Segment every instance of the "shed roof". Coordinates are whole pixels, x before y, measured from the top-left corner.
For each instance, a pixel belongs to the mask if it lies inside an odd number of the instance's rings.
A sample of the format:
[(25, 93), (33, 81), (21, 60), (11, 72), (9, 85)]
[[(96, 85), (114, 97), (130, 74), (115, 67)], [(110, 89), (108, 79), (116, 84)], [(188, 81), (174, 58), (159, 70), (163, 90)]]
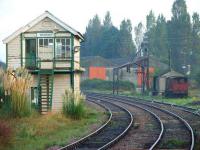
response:
[(171, 71), (170, 71), (160, 76), (163, 77), (167, 78), (170, 77), (186, 77), (184, 75), (173, 70)]
[(30, 22), (26, 25), (20, 28), (9, 36), (3, 40), (3, 43), (7, 43), (16, 37), (20, 34), (24, 32), (25, 32), (31, 28), (35, 25), (42, 20), (47, 17), (51, 19), (65, 29), (74, 35), (78, 36), (79, 38), (83, 40), (84, 39), (81, 33), (80, 33), (62, 21), (56, 17), (48, 11), (45, 11), (45, 12)]

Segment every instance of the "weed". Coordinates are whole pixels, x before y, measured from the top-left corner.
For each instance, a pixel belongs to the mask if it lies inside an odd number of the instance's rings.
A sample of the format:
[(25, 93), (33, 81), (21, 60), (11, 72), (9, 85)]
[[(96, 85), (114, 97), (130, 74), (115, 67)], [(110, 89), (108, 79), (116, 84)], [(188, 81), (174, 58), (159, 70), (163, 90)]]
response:
[(10, 143), (11, 145), (12, 137), (12, 131), (8, 124), (4, 123), (6, 122), (1, 121), (0, 124), (0, 145), (5, 146), (9, 145)]
[(63, 96), (63, 114), (66, 116), (68, 116), (74, 119), (79, 119), (84, 116), (85, 111), (84, 106), (84, 104), (85, 96), (83, 95), (79, 92), (73, 92), (73, 91), (69, 89), (70, 90), (66, 90), (64, 95)]
[(31, 110), (29, 109), (31, 108), (30, 101), (28, 98), (27, 91), (30, 87), (32, 82), (32, 78), (31, 76), (25, 68), (18, 68), (15, 70), (9, 69), (5, 72), (1, 70), (0, 73), (0, 79), (1, 83), (0, 86), (2, 85), (5, 94), (4, 99), (3, 105), (5, 105), (3, 111), (4, 109), (6, 114), (8, 112), (14, 117), (21, 117), (29, 115)]

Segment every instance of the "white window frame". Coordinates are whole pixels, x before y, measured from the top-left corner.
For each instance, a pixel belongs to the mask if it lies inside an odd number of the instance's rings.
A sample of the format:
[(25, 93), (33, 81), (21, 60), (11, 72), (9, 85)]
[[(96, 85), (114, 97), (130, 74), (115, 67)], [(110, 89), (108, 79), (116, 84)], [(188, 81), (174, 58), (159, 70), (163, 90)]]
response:
[[(55, 58), (58, 59), (65, 59), (69, 57), (70, 59), (71, 55), (71, 38), (65, 37), (59, 37), (55, 38)], [(64, 46), (64, 50), (65, 54), (63, 55), (65, 55), (63, 58), (62, 53), (63, 52), (62, 48)], [(59, 49), (58, 48), (58, 43), (60, 43), (61, 45)], [(61, 42), (64, 38), (64, 45), (61, 44), (63, 43)], [(67, 57), (67, 51), (69, 51), (69, 55)], [(67, 40), (69, 40), (69, 45), (67, 44)], [(67, 50), (67, 47), (69, 47), (69, 50)], [(57, 42), (58, 39), (60, 42)]]

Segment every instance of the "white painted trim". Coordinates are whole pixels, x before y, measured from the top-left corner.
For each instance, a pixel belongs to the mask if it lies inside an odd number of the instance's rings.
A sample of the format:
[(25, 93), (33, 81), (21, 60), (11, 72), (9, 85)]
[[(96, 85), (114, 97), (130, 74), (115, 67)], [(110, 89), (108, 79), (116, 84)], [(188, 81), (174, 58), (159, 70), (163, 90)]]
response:
[(47, 11), (44, 12), (44, 13), (35, 19), (33, 20), (29, 23), (23, 27), (20, 28), (12, 34), (3, 40), (4, 45), (6, 43), (7, 43), (13, 39), (20, 34), (24, 32), (25, 32), (31, 28), (35, 25), (42, 20), (47, 17), (49, 18), (58, 24), (71, 33), (77, 36), (81, 39), (83, 40), (83, 36), (77, 31), (59, 19), (49, 12)]

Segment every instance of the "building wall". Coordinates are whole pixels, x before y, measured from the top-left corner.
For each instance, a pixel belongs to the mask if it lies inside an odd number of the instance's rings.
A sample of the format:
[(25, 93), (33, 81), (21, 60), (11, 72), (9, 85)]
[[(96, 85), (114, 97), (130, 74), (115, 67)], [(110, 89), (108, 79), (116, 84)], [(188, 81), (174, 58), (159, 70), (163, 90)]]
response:
[[(80, 48), (78, 48), (74, 49), (78, 51), (74, 53), (74, 59), (75, 63), (74, 61), (74, 67), (75, 69), (79, 69), (80, 67)], [(75, 36), (74, 41), (74, 47), (80, 46), (80, 42)]]
[(53, 94), (52, 107), (52, 111), (55, 112), (60, 111), (62, 108), (62, 96), (64, 93), (66, 89), (70, 88), (70, 75), (68, 74), (55, 74), (54, 77), (54, 81)]
[(8, 57), (7, 55), (8, 63), (8, 67), (13, 67), (14, 69), (21, 66), (21, 45), (20, 47), (21, 43), (20, 36), (17, 36), (17, 37), (8, 43)]
[(81, 74), (79, 73), (75, 73), (74, 78), (74, 90), (76, 91), (80, 91), (80, 78)]
[(28, 30), (27, 32), (42, 31), (47, 31), (51, 30), (51, 31), (55, 29), (55, 28), (59, 30), (60, 31), (67, 31), (59, 25), (57, 24), (49, 18), (46, 18), (44, 19)]

